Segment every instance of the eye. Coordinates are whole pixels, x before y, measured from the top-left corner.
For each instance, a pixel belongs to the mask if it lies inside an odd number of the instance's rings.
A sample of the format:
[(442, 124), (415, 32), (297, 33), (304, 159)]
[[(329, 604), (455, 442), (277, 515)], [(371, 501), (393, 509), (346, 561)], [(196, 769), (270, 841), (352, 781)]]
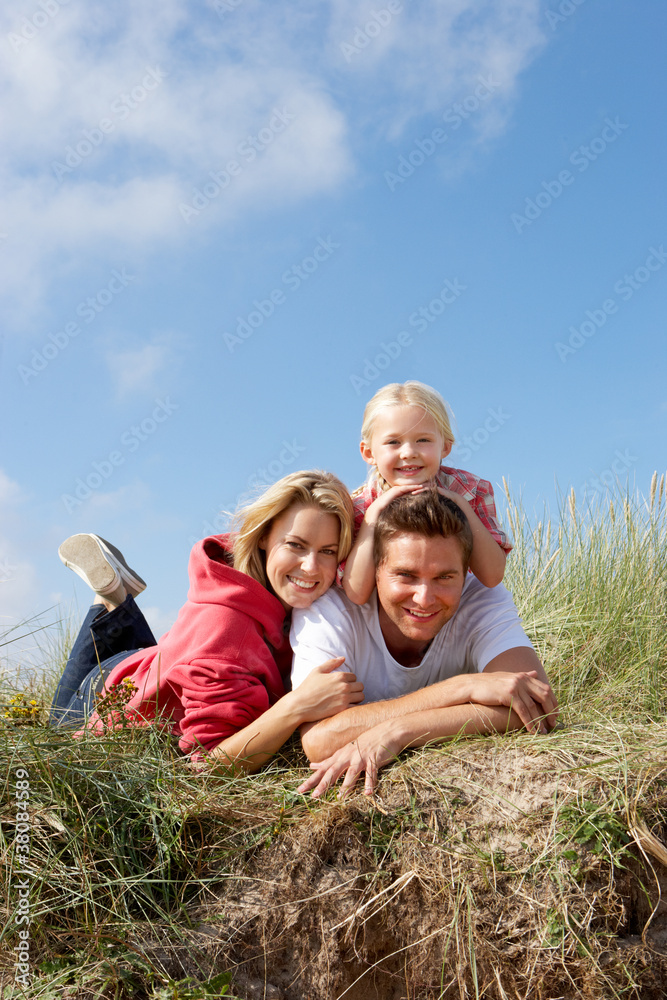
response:
[(290, 547), (297, 549), (301, 549), (302, 547), (301, 543), (294, 541), (287, 541), (286, 544)]
[(328, 556), (332, 556), (336, 557), (337, 555), (337, 549), (328, 549), (328, 548), (322, 550), (323, 554)]

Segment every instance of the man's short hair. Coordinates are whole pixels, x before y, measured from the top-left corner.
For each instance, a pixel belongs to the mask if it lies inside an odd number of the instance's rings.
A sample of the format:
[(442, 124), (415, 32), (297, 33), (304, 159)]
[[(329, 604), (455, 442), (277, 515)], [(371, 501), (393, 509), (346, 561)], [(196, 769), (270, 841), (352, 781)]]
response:
[(415, 534), (430, 538), (439, 536), (456, 538), (461, 550), (464, 574), (468, 571), (473, 543), (472, 532), (467, 518), (457, 504), (434, 489), (430, 489), (414, 494), (407, 494), (397, 498), (381, 511), (374, 532), (374, 560), (376, 568), (385, 560), (387, 543), (397, 535), (405, 533)]

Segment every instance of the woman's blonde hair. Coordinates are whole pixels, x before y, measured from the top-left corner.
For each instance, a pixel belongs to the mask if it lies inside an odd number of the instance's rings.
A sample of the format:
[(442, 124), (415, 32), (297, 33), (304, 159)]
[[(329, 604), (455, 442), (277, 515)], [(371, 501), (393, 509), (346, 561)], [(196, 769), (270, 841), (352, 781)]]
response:
[(442, 396), (434, 388), (415, 380), (411, 380), (404, 383), (392, 383), (383, 387), (374, 395), (365, 408), (361, 433), (362, 441), (370, 446), (373, 430), (373, 426), (380, 408), (390, 406), (419, 406), (432, 417), (446, 444), (453, 445), (455, 441), (446, 404)]
[(352, 545), (354, 513), (352, 502), (347, 488), (334, 474), (317, 470), (310, 470), (293, 473), (281, 479), (268, 488), (258, 499), (242, 508), (235, 514), (232, 523), (234, 568), (249, 575), (266, 588), (268, 584), (265, 569), (265, 553), (259, 546), (270, 530), (274, 520), (295, 505), (309, 506), (338, 517), (340, 524), (340, 536), (338, 548), (338, 560), (342, 561), (348, 554)]

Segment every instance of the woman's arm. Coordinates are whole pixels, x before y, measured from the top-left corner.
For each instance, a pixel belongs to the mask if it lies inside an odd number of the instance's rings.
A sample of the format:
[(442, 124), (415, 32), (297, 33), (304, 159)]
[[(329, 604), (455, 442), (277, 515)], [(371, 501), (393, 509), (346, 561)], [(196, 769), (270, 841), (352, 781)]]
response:
[(354, 673), (338, 671), (344, 660), (342, 656), (327, 661), (312, 671), (304, 682), (295, 690), (287, 693), (257, 719), (220, 743), (207, 756), (207, 761), (215, 768), (233, 769), (240, 768), (249, 773), (259, 770), (284, 743), (300, 725), (329, 717), (363, 700), (363, 684), (357, 681)]

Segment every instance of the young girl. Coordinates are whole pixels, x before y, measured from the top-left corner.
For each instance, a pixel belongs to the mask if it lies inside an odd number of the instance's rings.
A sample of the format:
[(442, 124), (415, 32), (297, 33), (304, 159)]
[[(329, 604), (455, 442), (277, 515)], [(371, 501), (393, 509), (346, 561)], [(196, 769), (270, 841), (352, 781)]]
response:
[(381, 510), (402, 494), (416, 491), (434, 482), (440, 492), (455, 502), (467, 515), (473, 534), (473, 550), (469, 569), (488, 587), (497, 586), (503, 579), (506, 555), (513, 548), (498, 523), (491, 484), (467, 472), (440, 465), (453, 446), (454, 439), (445, 403), (437, 391), (417, 381), (409, 381), (403, 384), (393, 383), (381, 388), (366, 406), (362, 429), (361, 453), (364, 460), (372, 469), (366, 484), (354, 493), (356, 541), (345, 564), (339, 570), (339, 579), (347, 595), (354, 603), (363, 604), (370, 600), (375, 584), (375, 570), (373, 558), (373, 537), (375, 523)]
[(115, 547), (94, 534), (78, 534), (66, 540), (59, 549), (60, 558), (89, 584), (98, 595), (84, 622), (58, 686), (51, 711), (52, 725), (88, 725), (96, 731), (120, 721), (112, 710), (105, 720), (93, 712), (94, 696), (127, 690), (124, 718), (137, 725), (158, 719), (169, 724), (183, 750), (197, 759), (206, 751), (208, 761), (224, 766), (237, 765), (248, 771), (258, 770), (302, 723), (328, 717), (363, 699), (363, 687), (352, 673), (335, 671), (344, 659), (329, 660), (312, 673), (313, 683), (285, 694), (292, 658), (288, 640), (291, 608), (306, 608), (332, 584), (340, 558), (348, 553), (352, 536), (352, 502), (344, 485), (333, 475), (316, 471), (293, 473), (271, 486), (260, 498), (240, 512), (234, 534), (207, 537), (193, 547), (189, 565), (190, 587), (188, 598), (172, 628), (157, 643), (133, 598), (146, 586)]

